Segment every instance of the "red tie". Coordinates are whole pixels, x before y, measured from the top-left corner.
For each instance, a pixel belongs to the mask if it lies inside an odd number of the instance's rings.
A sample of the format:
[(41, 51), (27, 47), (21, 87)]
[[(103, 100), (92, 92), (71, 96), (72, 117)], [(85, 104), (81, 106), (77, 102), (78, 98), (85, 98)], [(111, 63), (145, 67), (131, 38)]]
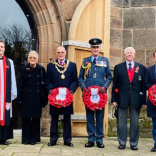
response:
[(61, 67), (63, 64), (63, 62), (61, 60), (60, 63)]

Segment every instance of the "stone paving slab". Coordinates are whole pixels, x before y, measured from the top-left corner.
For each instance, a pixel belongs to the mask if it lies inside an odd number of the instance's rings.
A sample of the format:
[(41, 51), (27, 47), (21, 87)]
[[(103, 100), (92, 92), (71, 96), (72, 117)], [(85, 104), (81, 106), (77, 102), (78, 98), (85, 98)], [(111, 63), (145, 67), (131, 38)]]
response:
[(105, 147), (104, 149), (100, 149), (95, 146), (91, 148), (85, 148), (84, 145), (87, 141), (87, 138), (84, 137), (80, 138), (73, 138), (72, 142), (75, 146), (73, 147), (64, 146), (62, 137), (59, 139), (56, 146), (52, 146), (50, 147), (46, 145), (49, 141), (49, 137), (43, 137), (41, 138), (41, 142), (36, 144), (37, 145), (25, 145), (21, 144), (21, 137), (17, 135), (14, 139), (8, 140), (10, 144), (6, 146), (7, 145), (0, 145), (0, 156), (152, 156), (156, 155), (156, 153), (154, 153), (150, 152), (150, 151), (153, 146), (153, 140), (150, 138), (140, 138), (140, 140), (138, 146), (139, 150), (137, 151), (133, 151), (130, 149), (129, 140), (127, 141), (127, 145), (125, 150), (119, 150), (118, 147), (118, 143), (117, 138), (105, 138), (104, 141)]

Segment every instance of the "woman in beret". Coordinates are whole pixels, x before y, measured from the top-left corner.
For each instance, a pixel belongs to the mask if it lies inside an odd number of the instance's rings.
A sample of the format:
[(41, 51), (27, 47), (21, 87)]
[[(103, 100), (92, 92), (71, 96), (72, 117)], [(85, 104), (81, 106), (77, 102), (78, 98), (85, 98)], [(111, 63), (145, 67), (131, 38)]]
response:
[(21, 109), (22, 123), (22, 143), (26, 145), (26, 144), (30, 144), (33, 145), (37, 142), (40, 142), (40, 122), (42, 106), (43, 108), (47, 103), (47, 94), (44, 88), (45, 72), (45, 68), (42, 66), (38, 64), (38, 53), (35, 51), (30, 51), (28, 55), (28, 64), (25, 66), (21, 68), (19, 79), (18, 88), (18, 97), (17, 95), (19, 105)]

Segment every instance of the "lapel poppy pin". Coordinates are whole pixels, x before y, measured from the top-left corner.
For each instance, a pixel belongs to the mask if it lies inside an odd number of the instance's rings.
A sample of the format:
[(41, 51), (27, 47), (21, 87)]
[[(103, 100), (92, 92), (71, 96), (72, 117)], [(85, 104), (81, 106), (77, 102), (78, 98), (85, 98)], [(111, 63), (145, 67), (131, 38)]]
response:
[(140, 82), (142, 80), (141, 76), (139, 76), (138, 79)]
[(135, 71), (137, 74), (139, 70), (139, 66), (137, 66), (135, 70)]
[(117, 89), (115, 89), (115, 92), (118, 93), (120, 91)]
[(26, 68), (26, 70), (29, 70), (31, 68)]

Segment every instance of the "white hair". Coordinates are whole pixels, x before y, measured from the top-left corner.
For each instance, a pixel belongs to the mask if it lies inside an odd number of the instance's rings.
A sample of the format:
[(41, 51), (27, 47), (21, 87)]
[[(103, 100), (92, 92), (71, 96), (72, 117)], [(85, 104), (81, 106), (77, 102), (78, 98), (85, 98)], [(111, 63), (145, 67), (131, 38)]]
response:
[(29, 55), (32, 54), (36, 54), (38, 60), (39, 56), (38, 53), (35, 51), (31, 51), (28, 53), (28, 57), (29, 59)]
[(132, 49), (133, 51), (133, 53), (135, 53), (135, 49), (132, 47), (128, 47), (124, 49), (124, 53), (125, 55), (128, 49)]

